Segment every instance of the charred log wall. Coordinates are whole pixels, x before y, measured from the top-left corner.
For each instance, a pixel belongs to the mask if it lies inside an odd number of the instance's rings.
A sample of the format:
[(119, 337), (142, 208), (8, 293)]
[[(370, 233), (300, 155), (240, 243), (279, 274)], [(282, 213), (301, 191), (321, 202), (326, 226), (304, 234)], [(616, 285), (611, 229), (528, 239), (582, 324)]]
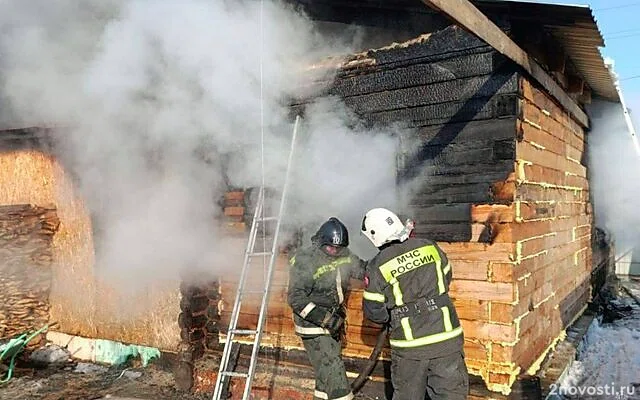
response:
[(41, 327), (49, 322), (49, 295), (52, 277), (51, 263), (53, 258), (52, 239), (59, 226), (59, 222), (55, 208), (46, 208), (29, 205), (14, 205), (12, 206), (0, 206), (0, 337), (8, 337), (32, 329)]
[(404, 202), (410, 206), (407, 212), (417, 218), (417, 234), (441, 241), (490, 241), (491, 235), (482, 220), (475, 220), (471, 211), (473, 205), (513, 202), (512, 193), (505, 196), (500, 190), (501, 183), (509, 178), (514, 169), (516, 122), (518, 111), (519, 73), (514, 65), (477, 38), (456, 27), (451, 27), (402, 44), (358, 54), (346, 62), (327, 94), (338, 96), (370, 126), (400, 126), (399, 145), (398, 182), (410, 189)]

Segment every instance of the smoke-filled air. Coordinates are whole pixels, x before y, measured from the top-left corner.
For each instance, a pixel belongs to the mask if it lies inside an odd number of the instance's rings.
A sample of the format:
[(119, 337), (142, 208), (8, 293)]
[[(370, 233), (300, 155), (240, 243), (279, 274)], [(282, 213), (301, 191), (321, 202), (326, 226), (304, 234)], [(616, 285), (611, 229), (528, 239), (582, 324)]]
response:
[[(0, 119), (5, 127), (54, 126), (55, 150), (71, 172), (93, 218), (98, 271), (139, 280), (174, 277), (181, 268), (209, 268), (224, 252), (222, 232), (216, 232), (215, 216), (220, 213), (219, 200), (228, 188), (259, 186), (261, 181), (261, 148), (264, 144), (266, 185), (280, 189), (294, 125), (289, 106), (293, 98), (312, 95), (310, 81), (331, 81), (330, 69), (309, 67), (328, 56), (348, 55), (358, 44), (352, 36), (341, 39), (321, 37), (308, 18), (294, 9), (272, 1), (175, 0), (159, 1), (129, 0), (38, 0), (22, 1), (4, 0), (0, 2), (0, 75), (2, 90)], [(370, 206), (394, 206), (395, 141), (389, 131), (373, 132), (362, 127), (337, 99), (319, 98), (306, 108), (300, 131), (286, 223), (290, 226), (316, 225), (334, 214), (347, 222), (355, 246), (365, 246), (358, 233), (362, 215)]]
[(640, 224), (640, 215), (637, 211), (637, 200), (640, 196), (640, 152), (633, 140), (623, 114), (621, 104), (602, 101), (594, 101), (589, 108), (592, 124), (592, 128), (588, 135), (588, 155), (591, 187), (595, 211), (595, 222), (597, 226), (605, 230), (611, 238), (615, 241), (616, 249), (620, 254), (637, 246), (640, 241), (640, 234), (637, 228)]

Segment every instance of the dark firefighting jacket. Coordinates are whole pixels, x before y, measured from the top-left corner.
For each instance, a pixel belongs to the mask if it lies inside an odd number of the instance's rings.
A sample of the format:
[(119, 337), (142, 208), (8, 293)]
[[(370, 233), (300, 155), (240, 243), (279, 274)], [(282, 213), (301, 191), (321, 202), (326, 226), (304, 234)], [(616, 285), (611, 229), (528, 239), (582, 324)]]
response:
[(293, 311), (293, 316), (296, 333), (301, 336), (313, 336), (331, 334), (328, 330), (322, 327), (322, 323), (330, 314), (341, 310), (351, 277), (362, 281), (365, 270), (365, 262), (345, 248), (335, 256), (330, 256), (317, 246), (311, 246), (297, 252), (290, 260), (290, 265), (288, 291), (288, 302)]
[(411, 351), (421, 348), (429, 356), (437, 357), (455, 351), (460, 351), (463, 343), (462, 331), (456, 311), (448, 294), (449, 286), (452, 277), (451, 266), (446, 255), (435, 242), (426, 239), (410, 238), (402, 243), (394, 243), (382, 249), (373, 259), (368, 262), (365, 280), (365, 289), (363, 297), (363, 308), (365, 317), (377, 323), (390, 325), (390, 345), (393, 350), (407, 349)]

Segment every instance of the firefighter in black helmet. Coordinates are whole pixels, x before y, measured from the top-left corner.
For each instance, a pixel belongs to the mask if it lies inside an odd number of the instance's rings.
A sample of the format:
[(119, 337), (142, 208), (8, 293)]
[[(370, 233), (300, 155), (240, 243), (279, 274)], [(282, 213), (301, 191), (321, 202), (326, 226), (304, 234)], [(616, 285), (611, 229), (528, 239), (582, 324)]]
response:
[(296, 252), (290, 261), (288, 296), (288, 302), (292, 309), (296, 334), (301, 338), (310, 361), (315, 371), (316, 383), (313, 399), (347, 400), (353, 397), (341, 356), (341, 335), (346, 316), (343, 302), (350, 278), (363, 280), (366, 263), (348, 250), (349, 240), (347, 228), (337, 218), (332, 217), (322, 225), (311, 239), (311, 245)]

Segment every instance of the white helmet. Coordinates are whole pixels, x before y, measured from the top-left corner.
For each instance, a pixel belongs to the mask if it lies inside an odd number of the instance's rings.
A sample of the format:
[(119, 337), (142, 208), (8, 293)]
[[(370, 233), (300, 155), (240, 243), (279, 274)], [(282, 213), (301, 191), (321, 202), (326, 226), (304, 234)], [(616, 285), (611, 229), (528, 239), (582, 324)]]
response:
[(368, 211), (363, 218), (361, 230), (364, 235), (372, 242), (375, 247), (380, 247), (386, 243), (397, 240), (402, 242), (408, 239), (412, 226), (408, 224), (407, 226), (403, 225), (398, 216), (390, 210), (383, 208), (375, 208)]

